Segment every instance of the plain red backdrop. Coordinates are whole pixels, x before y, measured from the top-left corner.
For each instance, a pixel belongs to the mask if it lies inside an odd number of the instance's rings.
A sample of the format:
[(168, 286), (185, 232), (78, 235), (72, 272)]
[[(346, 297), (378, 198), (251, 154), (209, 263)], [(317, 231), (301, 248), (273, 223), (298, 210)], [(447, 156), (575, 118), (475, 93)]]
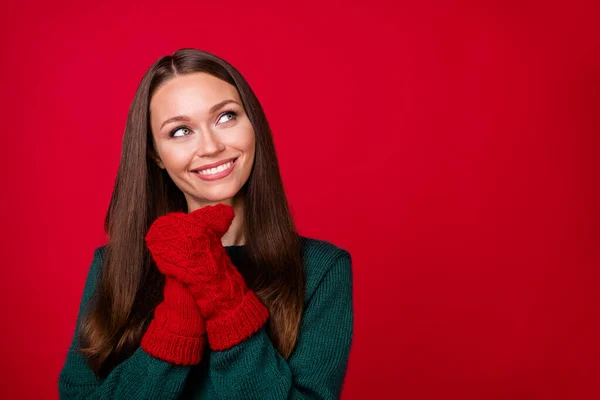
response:
[(599, 3), (522, 1), (399, 2), (371, 0), (348, 2), (157, 2), (50, 3), (25, 1), (5, 3), (0, 21), (2, 27), (1, 118), (4, 174), (2, 183), (1, 372), (1, 399), (57, 399), (57, 378), (72, 336), (81, 293), (94, 248), (105, 242), (102, 227), (120, 157), (122, 134), (130, 102), (143, 73), (155, 59), (182, 47), (196, 47), (216, 53), (233, 63), (246, 77), (263, 104), (273, 130), (285, 185), (301, 234), (330, 241), (351, 251), (354, 264), (355, 336), (343, 399), (600, 399), (599, 246), (600, 50)]

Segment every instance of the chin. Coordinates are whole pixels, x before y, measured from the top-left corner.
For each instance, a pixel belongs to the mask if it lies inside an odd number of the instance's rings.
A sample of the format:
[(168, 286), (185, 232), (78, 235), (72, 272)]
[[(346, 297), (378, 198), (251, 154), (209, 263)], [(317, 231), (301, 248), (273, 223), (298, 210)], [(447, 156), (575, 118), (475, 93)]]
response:
[(226, 203), (230, 204), (233, 200), (237, 193), (238, 192), (228, 191), (226, 192), (218, 193), (214, 193), (206, 194), (208, 193), (196, 194), (190, 196), (195, 199), (199, 203)]

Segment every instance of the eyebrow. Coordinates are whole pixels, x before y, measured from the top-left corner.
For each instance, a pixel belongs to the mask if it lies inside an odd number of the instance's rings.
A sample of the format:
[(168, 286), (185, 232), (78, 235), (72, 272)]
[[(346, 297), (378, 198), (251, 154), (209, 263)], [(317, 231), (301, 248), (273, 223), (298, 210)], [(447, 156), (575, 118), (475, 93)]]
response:
[[(179, 121), (184, 121), (188, 122), (191, 121), (191, 118), (187, 116), (183, 115), (179, 115), (168, 119), (163, 122), (160, 129), (162, 129), (166, 124)], [(235, 103), (239, 105), (241, 105), (236, 101), (231, 99), (227, 99), (227, 100), (222, 101), (214, 105), (209, 109), (209, 113), (213, 113), (215, 112), (227, 104), (231, 103)]]

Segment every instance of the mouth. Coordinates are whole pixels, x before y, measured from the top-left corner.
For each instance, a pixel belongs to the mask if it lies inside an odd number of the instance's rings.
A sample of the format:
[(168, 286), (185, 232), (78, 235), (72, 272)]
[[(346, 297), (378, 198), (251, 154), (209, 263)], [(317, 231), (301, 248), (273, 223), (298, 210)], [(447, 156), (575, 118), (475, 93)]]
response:
[(192, 170), (193, 173), (201, 179), (206, 180), (214, 180), (223, 178), (229, 175), (233, 169), (238, 158), (236, 158), (227, 162), (215, 167), (203, 169)]

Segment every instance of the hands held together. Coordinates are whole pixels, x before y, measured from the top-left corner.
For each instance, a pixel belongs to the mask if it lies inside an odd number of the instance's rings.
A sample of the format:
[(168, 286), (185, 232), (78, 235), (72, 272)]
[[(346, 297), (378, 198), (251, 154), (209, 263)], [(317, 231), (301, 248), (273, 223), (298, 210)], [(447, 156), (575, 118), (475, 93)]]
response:
[(187, 214), (183, 212), (172, 212), (155, 220), (144, 239), (158, 269), (165, 276), (164, 301), (155, 308), (154, 317), (142, 339), (141, 347), (150, 354), (167, 361), (185, 365), (199, 363), (207, 335), (211, 350), (224, 350), (241, 342), (260, 329), (269, 317), (268, 311), (252, 291), (248, 289), (243, 278), (231, 261), (221, 242), (234, 217), (233, 207), (223, 204), (206, 206)]

